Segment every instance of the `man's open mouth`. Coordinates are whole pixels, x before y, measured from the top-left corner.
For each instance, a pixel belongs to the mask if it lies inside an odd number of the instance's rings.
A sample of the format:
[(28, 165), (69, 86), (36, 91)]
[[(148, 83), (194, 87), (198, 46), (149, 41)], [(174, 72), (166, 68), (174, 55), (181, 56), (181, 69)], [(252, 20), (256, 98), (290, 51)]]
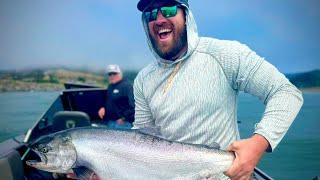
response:
[(160, 40), (164, 40), (168, 38), (172, 32), (172, 29), (168, 28), (162, 28), (164, 29), (160, 29), (158, 32), (158, 35)]

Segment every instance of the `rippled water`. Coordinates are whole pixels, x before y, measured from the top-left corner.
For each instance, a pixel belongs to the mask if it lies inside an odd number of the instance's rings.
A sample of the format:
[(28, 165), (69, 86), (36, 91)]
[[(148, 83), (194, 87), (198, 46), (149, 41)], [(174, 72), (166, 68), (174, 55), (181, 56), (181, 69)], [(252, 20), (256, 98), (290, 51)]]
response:
[[(292, 125), (287, 134), (273, 153), (266, 153), (258, 166), (269, 175), (276, 179), (311, 179), (316, 176), (320, 176), (320, 93), (304, 93), (304, 104), (298, 116)], [(0, 93), (0, 142), (6, 139), (23, 133), (35, 123), (48, 108), (54, 100), (59, 94), (59, 92), (13, 92), (9, 93)], [(245, 94), (241, 94), (239, 99), (238, 120), (242, 122), (239, 125), (242, 139), (248, 137), (252, 134), (254, 125), (262, 117), (264, 106), (258, 99), (250, 95)]]

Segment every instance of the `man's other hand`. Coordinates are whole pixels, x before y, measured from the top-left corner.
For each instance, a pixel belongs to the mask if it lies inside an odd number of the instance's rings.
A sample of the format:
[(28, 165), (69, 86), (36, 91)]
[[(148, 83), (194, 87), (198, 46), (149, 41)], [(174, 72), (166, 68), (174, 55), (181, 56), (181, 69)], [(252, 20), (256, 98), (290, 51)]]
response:
[(233, 163), (229, 169), (229, 170), (224, 173), (231, 178), (233, 180), (245, 180), (250, 179), (255, 167), (268, 147), (269, 145), (268, 141), (262, 136), (258, 134), (254, 134), (251, 138), (233, 142), (228, 148), (229, 149), (226, 150), (235, 152), (236, 157)]
[(101, 119), (103, 119), (105, 115), (105, 108), (103, 107), (99, 109), (98, 114)]

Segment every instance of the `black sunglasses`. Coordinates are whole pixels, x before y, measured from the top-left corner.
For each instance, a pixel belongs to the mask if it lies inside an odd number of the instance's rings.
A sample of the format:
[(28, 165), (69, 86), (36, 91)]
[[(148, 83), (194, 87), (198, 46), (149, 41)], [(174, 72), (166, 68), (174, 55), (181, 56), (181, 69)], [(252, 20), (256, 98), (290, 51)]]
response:
[(107, 74), (109, 75), (107, 76), (113, 76), (118, 74), (119, 73), (112, 72)]
[(146, 17), (147, 22), (149, 22), (153, 21), (157, 19), (157, 15), (160, 8), (160, 10), (161, 14), (166, 18), (168, 18), (176, 16), (177, 12), (178, 5), (173, 5), (175, 6), (166, 6), (155, 8), (150, 11), (146, 10), (148, 11), (143, 12), (145, 17)]

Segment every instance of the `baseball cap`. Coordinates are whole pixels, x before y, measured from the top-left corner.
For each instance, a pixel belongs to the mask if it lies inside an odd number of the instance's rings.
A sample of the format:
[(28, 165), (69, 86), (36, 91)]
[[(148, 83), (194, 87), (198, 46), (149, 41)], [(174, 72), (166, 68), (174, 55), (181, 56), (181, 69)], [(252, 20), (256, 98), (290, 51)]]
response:
[(107, 71), (106, 69), (107, 73), (121, 73), (121, 70), (119, 66), (115, 64), (112, 64), (107, 66)]
[(149, 6), (154, 3), (157, 2), (157, 3), (159, 2), (170, 3), (168, 4), (174, 3), (183, 4), (187, 6), (188, 7), (189, 7), (188, 2), (188, 0), (140, 0), (137, 5), (138, 10), (142, 11), (141, 12), (148, 8), (148, 6)]

